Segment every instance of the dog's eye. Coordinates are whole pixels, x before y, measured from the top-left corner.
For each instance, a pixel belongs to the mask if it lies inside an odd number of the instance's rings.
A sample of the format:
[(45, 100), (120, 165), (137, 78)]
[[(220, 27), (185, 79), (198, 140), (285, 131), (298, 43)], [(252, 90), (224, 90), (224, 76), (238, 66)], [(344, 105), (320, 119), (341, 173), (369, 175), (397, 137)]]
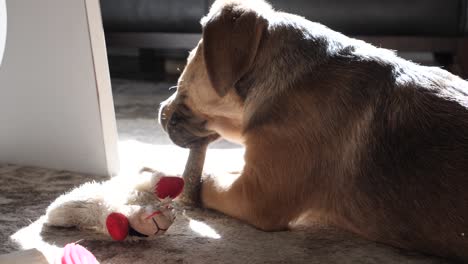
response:
[(192, 112), (190, 108), (184, 104), (181, 104), (179, 107), (180, 114), (181, 113), (186, 116), (192, 115), (191, 114)]
[(180, 106), (181, 110), (186, 111), (190, 111), (190, 109), (188, 108), (189, 107), (184, 104), (181, 104)]

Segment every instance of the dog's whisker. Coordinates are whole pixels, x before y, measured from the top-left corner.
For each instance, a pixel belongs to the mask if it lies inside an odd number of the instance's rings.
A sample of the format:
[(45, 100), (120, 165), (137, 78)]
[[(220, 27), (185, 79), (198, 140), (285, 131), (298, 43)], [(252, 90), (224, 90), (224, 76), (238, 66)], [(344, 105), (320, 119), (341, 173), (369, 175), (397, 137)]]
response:
[(78, 244), (82, 242), (83, 240), (84, 242), (84, 239), (80, 239), (76, 241), (75, 240), (74, 244)]

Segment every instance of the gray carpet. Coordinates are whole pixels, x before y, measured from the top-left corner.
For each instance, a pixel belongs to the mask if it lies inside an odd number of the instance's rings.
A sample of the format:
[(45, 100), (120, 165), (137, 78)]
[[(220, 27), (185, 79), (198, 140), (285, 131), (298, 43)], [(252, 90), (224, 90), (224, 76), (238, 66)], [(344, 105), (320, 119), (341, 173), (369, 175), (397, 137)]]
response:
[[(329, 228), (317, 226), (294, 231), (270, 233), (262, 232), (236, 220), (208, 210), (193, 209), (181, 210), (178, 214), (176, 221), (166, 234), (152, 241), (128, 242), (115, 242), (95, 234), (71, 229), (49, 228), (43, 227), (40, 218), (51, 201), (69, 189), (82, 183), (93, 180), (106, 180), (105, 178), (69, 172), (2, 164), (0, 168), (0, 253), (6, 253), (21, 249), (36, 247), (49, 257), (56, 253), (64, 244), (77, 241), (91, 251), (101, 263), (312, 263), (448, 263), (443, 260), (397, 249), (364, 240), (350, 234)], [(160, 101), (167, 97), (169, 84), (158, 84), (121, 80), (113, 80), (114, 97), (120, 141), (119, 145), (122, 164), (122, 174), (127, 177), (133, 177), (140, 166), (150, 166), (174, 174), (181, 174), (187, 155), (187, 151), (173, 146), (158, 126), (155, 120), (157, 107)], [(242, 149), (235, 145), (225, 142), (218, 142), (211, 147), (207, 159), (207, 170), (228, 169), (236, 169), (242, 165)]]

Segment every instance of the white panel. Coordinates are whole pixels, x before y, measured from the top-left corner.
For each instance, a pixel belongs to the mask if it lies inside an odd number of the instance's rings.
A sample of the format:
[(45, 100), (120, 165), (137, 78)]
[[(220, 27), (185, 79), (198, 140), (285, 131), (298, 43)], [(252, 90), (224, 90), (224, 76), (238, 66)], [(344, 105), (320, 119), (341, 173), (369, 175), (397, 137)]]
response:
[[(103, 38), (94, 38), (93, 44), (98, 46), (94, 51), (101, 51), (94, 54), (91, 45), (90, 31), (95, 35), (103, 35), (99, 13), (92, 12), (89, 25), (85, 0), (64, 1), (60, 0), (6, 0), (8, 18), (6, 47), (3, 62), (0, 68), (0, 161), (97, 174), (113, 174), (117, 172), (115, 115), (114, 115), (108, 70), (106, 57)], [(93, 0), (94, 8), (99, 7), (97, 0)], [(100, 101), (106, 102), (100, 106)]]
[(6, 37), (6, 25), (7, 21), (6, 16), (6, 7), (5, 0), (0, 0), (0, 66), (2, 61), (3, 56), (5, 43)]

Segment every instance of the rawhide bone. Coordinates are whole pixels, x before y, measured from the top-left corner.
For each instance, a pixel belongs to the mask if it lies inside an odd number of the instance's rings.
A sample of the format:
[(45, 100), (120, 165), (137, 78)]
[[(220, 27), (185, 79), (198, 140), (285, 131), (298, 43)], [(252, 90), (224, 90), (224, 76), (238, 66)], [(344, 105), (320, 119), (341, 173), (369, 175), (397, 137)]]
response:
[(185, 182), (185, 186), (180, 200), (185, 203), (189, 204), (198, 205), (200, 204), (201, 178), (203, 170), (207, 148), (209, 142), (207, 142), (190, 148), (189, 156), (183, 173), (183, 178)]

